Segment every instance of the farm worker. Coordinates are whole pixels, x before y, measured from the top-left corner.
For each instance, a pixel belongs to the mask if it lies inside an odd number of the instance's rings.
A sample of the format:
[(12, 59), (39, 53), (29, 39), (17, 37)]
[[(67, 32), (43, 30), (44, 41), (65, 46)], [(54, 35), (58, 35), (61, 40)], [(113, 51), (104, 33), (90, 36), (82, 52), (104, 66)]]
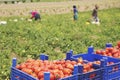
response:
[(73, 10), (74, 16), (73, 14), (73, 19), (76, 20), (78, 19), (78, 11), (75, 4), (74, 6), (73, 4)]
[(33, 12), (30, 12), (32, 16), (31, 15), (31, 19), (35, 18), (33, 19), (37, 20), (41, 20), (40, 14), (36, 11), (31, 11)]
[(92, 18), (94, 22), (99, 22), (98, 15), (98, 6), (96, 4), (95, 7), (93, 10), (92, 14)]

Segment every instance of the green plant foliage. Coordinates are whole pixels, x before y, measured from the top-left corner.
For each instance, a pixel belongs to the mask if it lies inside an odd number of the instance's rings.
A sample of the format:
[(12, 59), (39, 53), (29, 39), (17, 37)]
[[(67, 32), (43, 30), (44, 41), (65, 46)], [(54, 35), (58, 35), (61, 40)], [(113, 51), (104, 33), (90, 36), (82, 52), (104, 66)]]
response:
[[(83, 53), (87, 52), (87, 47), (92, 45), (96, 48), (94, 49), (100, 49), (104, 48), (106, 43), (109, 42), (113, 43), (113, 45), (117, 43), (116, 42), (120, 40), (120, 36), (119, 38), (120, 32), (120, 10), (119, 8), (115, 8), (113, 9), (103, 10), (99, 11), (100, 24), (99, 26), (94, 24), (86, 24), (86, 21), (90, 18), (91, 14), (91, 12), (80, 12), (78, 21), (73, 21), (72, 17), (74, 17), (72, 13), (67, 14), (51, 15), (42, 15), (42, 19), (41, 22), (35, 22), (37, 21), (29, 22), (25, 19), (26, 20), (20, 20), (20, 17), (1, 17), (0, 19), (2, 20), (6, 20), (8, 21), (7, 25), (0, 25), (0, 75), (0, 80), (9, 80), (10, 73), (10, 69), (12, 58), (16, 56), (18, 63), (22, 62), (27, 59), (30, 58), (38, 59), (40, 53), (45, 53), (49, 55), (51, 61), (52, 60), (64, 58), (65, 58), (65, 53), (71, 49), (73, 50), (74, 54)], [(16, 22), (12, 21), (12, 20), (17, 18), (19, 22)]]

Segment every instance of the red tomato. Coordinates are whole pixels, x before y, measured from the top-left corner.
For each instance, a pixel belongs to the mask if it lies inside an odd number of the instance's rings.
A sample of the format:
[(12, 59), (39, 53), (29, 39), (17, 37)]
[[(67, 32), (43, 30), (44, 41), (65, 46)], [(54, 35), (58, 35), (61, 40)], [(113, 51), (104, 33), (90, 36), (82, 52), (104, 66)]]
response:
[(94, 69), (92, 68), (88, 71), (94, 71)]
[(66, 63), (66, 68), (68, 68), (72, 70), (73, 70), (74, 66), (72, 64), (68, 63)]
[(39, 79), (42, 80), (44, 80), (44, 78)]
[(71, 63), (71, 61), (70, 60), (66, 60), (65, 63)]
[(118, 40), (117, 45), (120, 49), (120, 41), (119, 42)]
[(55, 74), (59, 72), (59, 69), (54, 69), (53, 72)]
[(34, 70), (34, 71), (37, 75), (41, 70), (41, 68), (39, 67), (35, 67)]
[(72, 66), (73, 65), (76, 65), (78, 63), (75, 61), (71, 61)]
[(101, 54), (106, 56), (106, 51), (101, 51)]
[(114, 56), (112, 57), (118, 58), (119, 54), (117, 53), (112, 55)]
[(83, 69), (87, 70), (87, 72), (90, 68), (90, 66), (86, 64), (83, 64)]
[(86, 63), (91, 67), (93, 66), (93, 63), (92, 62), (88, 62), (90, 63)]
[(112, 52), (111, 54), (109, 51), (108, 56), (112, 57)]
[(20, 65), (17, 65), (16, 68), (19, 69), (20, 69)]
[(44, 73), (45, 72), (41, 71), (38, 73), (38, 77), (39, 79), (44, 78)]
[(114, 68), (114, 71), (118, 71), (119, 69), (118, 65), (117, 67), (116, 65)]
[(108, 62), (108, 65), (110, 65), (114, 64), (114, 62)]
[(101, 54), (101, 50), (96, 50), (96, 54)]
[(61, 64), (64, 64), (65, 62), (65, 60), (60, 60)]
[(63, 70), (63, 66), (60, 64), (59, 63), (58, 68), (59, 70)]
[(79, 58), (78, 61), (78, 63), (83, 63), (83, 59), (81, 58)]
[(64, 64), (62, 64), (62, 66), (64, 69), (66, 65)]
[(26, 68), (31, 69), (32, 69), (32, 65), (27, 65)]
[(63, 72), (60, 70), (58, 73), (60, 78), (63, 78), (64, 76)]
[(72, 73), (72, 70), (68, 69), (69, 68), (64, 68), (63, 71), (64, 75), (67, 74), (68, 74), (68, 75)]
[(23, 64), (20, 64), (20, 69), (26, 68), (26, 67), (25, 63), (21, 63)]
[(92, 74), (91, 73), (90, 78), (94, 78), (96, 75), (97, 74)]
[(38, 78), (37, 75), (38, 74), (32, 73), (31, 75), (36, 78)]
[(119, 52), (118, 49), (113, 48), (115, 49), (111, 52), (114, 54), (118, 53)]
[(101, 61), (96, 61), (97, 64), (101, 64)]
[(34, 61), (33, 65), (40, 66), (40, 65), (39, 61)]
[(112, 53), (110, 52), (112, 52), (114, 48), (112, 47), (107, 48), (105, 49), (109, 51), (108, 52)]
[(50, 76), (50, 80), (55, 80), (55, 77), (51, 72)]
[(85, 69), (83, 69), (83, 73), (86, 73), (88, 71)]
[(66, 74), (65, 73), (64, 77), (68, 77), (70, 75)]
[(22, 71), (31, 75), (33, 72), (32, 70), (27, 68), (23, 68)]

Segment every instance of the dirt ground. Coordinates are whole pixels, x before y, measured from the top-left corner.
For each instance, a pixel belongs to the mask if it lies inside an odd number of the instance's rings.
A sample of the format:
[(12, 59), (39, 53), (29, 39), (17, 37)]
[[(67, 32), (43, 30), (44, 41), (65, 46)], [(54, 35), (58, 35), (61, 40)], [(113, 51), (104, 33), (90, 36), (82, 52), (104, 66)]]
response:
[(99, 7), (99, 9), (104, 9), (117, 7), (120, 8), (120, 0), (77, 0), (79, 1), (75, 1), (59, 2), (46, 2), (30, 3), (24, 3), (8, 4), (0, 4), (0, 14), (1, 18), (3, 16), (28, 16), (30, 11), (35, 10), (39, 11), (42, 14), (58, 14), (67, 13), (71, 13), (72, 11), (72, 6), (75, 5), (76, 5), (78, 9), (81, 13), (81, 11), (86, 11), (91, 10), (93, 9), (95, 4), (97, 4)]

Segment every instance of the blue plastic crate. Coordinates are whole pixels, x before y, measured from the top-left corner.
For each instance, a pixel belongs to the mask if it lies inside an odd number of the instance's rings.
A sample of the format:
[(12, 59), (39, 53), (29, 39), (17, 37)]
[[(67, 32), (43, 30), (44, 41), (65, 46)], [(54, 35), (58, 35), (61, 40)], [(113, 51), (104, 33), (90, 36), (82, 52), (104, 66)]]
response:
[(20, 70), (16, 69), (15, 67), (11, 67), (11, 80), (39, 80), (25, 73)]
[(114, 65), (106, 66), (105, 69), (105, 75), (108, 77), (104, 77), (107, 79), (105, 80), (120, 80), (120, 63), (115, 63)]
[(95, 61), (100, 60), (106, 58), (107, 58), (108, 63), (109, 62), (113, 61), (112, 62), (116, 63), (120, 62), (120, 59), (117, 59), (112, 57), (99, 55), (94, 53), (94, 49), (93, 46), (89, 46), (91, 47), (88, 47), (88, 52), (80, 54), (74, 55), (73, 56), (73, 51), (70, 51), (65, 55), (69, 56), (65, 58), (71, 60), (76, 60), (77, 62), (77, 59), (81, 57), (83, 60), (87, 60), (92, 62)]
[(84, 60), (90, 61), (91, 62), (96, 61), (107, 58), (107, 62), (112, 62), (116, 63), (120, 62), (120, 60), (118, 59), (117, 59), (110, 57), (100, 55), (94, 54), (88, 54), (87, 53), (83, 54), (73, 55), (71, 58), (71, 60), (77, 60), (78, 58), (82, 58)]
[[(101, 60), (102, 61), (101, 65), (94, 65), (95, 68), (96, 66), (96, 70), (95, 70), (91, 72), (84, 73), (82, 72), (83, 68), (83, 66), (79, 65), (75, 65), (74, 68), (73, 75), (71, 76), (60, 79), (58, 80), (120, 80), (120, 60), (118, 59), (113, 58), (109, 57), (102, 56), (100, 55), (94, 54), (94, 50), (93, 47), (89, 47), (88, 50), (89, 51), (85, 54), (81, 54), (73, 55), (73, 51), (71, 49), (67, 54), (66, 52), (67, 57), (66, 55), (66, 60), (73, 60), (77, 61), (77, 59), (81, 57), (86, 60), (89, 61)], [(37, 80), (37, 79), (19, 70), (15, 68), (17, 62), (15, 58), (14, 58), (12, 62), (13, 62), (11, 69), (11, 80)], [(50, 80), (50, 74), (49, 72), (45, 72), (44, 77), (45, 80)], [(40, 59), (43, 60), (48, 60), (48, 56), (43, 54), (41, 54)], [(107, 66), (107, 62), (114, 62), (115, 64)]]
[(61, 80), (78, 80), (78, 74), (77, 74), (75, 75), (74, 75), (67, 77), (60, 79)]
[[(105, 80), (120, 80), (120, 62), (116, 62), (115, 64), (108, 66), (103, 67), (105, 68), (105, 77), (106, 75)], [(107, 47), (105, 48), (113, 47), (112, 43), (106, 43), (105, 47)], [(109, 58), (114, 59), (120, 60), (119, 58), (109, 57), (108, 55)], [(109, 60), (108, 59), (108, 61), (109, 61)]]
[[(16, 58), (13, 58), (12, 62), (11, 73), (11, 78), (10, 76), (11, 79), (9, 80), (39, 80), (26, 73), (16, 68), (17, 60)], [(76, 75), (78, 72), (78, 65), (76, 65), (74, 66), (73, 75), (71, 76), (60, 79), (58, 80), (78, 80), (78, 75)], [(44, 75), (44, 79), (46, 80), (50, 80), (50, 72), (45, 72)], [(48, 56), (44, 54), (41, 54), (40, 57), (41, 60), (48, 60)]]
[[(113, 65), (104, 67), (107, 69), (105, 69), (106, 71), (105, 70), (106, 74), (104, 75), (107, 75), (106, 79), (111, 80), (120, 80), (120, 62), (116, 63)], [(113, 47), (112, 43), (106, 43), (105, 47), (106, 45), (106, 49), (107, 47), (110, 48), (108, 47)], [(115, 59), (120, 60), (119, 58), (115, 58)], [(113, 56), (112, 58), (114, 58)]]
[[(35, 78), (19, 70), (14, 67), (12, 67), (11, 70), (11, 80), (39, 80)], [(58, 80), (78, 80), (78, 75), (76, 75), (78, 74), (74, 75), (60, 79)], [(45, 72), (44, 75), (45, 75), (44, 79), (46, 80), (50, 80), (49, 77), (50, 77), (50, 73), (49, 72)], [(46, 73), (47, 73), (47, 74), (46, 75)]]
[[(95, 74), (98, 76), (96, 77), (101, 76), (104, 75), (103, 74), (102, 69), (95, 70), (94, 72), (91, 72), (83, 74), (82, 72), (83, 66), (78, 65), (80, 66), (76, 65), (74, 66), (73, 75), (68, 77), (66, 77), (58, 80), (82, 80), (81, 77), (81, 76), (86, 75), (90, 75)], [(27, 74), (22, 71), (15, 68), (15, 67), (17, 63), (17, 62), (16, 58), (13, 58), (11, 70), (11, 80), (39, 80), (33, 77), (28, 74)], [(45, 75), (44, 78), (46, 80), (50, 80), (50, 73), (49, 72), (45, 72), (44, 75)], [(47, 55), (41, 54), (40, 57), (41, 60), (48, 60), (48, 56)], [(99, 71), (101, 74), (98, 75)], [(73, 50), (69, 51), (72, 52), (72, 51)], [(97, 68), (99, 68), (98, 65)], [(92, 77), (90, 76), (89, 76), (87, 77)], [(103, 77), (99, 77), (101, 78)]]
[(16, 68), (15, 69), (17, 62), (16, 58), (13, 58), (12, 63), (11, 72), (10, 76), (10, 80), (39, 80), (26, 73)]
[[(94, 54), (94, 49), (92, 46), (88, 48), (88, 52), (83, 54), (81, 54), (73, 55), (73, 52), (68, 52), (67, 55), (71, 55), (65, 59), (67, 59), (76, 60), (81, 57), (83, 60), (86, 60), (91, 62), (99, 60), (103, 61), (102, 62), (100, 66), (102, 69), (103, 67), (104, 75), (103, 73), (104, 78), (99, 80), (120, 80), (120, 59), (112, 58), (113, 57), (104, 56), (96, 54)], [(107, 65), (107, 62), (113, 62), (115, 63), (111, 65)], [(84, 75), (84, 72), (82, 76), (87, 77), (88, 74), (86, 72)], [(85, 78), (82, 80), (91, 80), (89, 78)], [(111, 44), (107, 44), (107, 46), (111, 47)], [(91, 79), (94, 80), (98, 80), (96, 79)]]
[[(74, 66), (73, 75), (68, 77), (66, 77), (58, 80), (85, 80), (85, 77), (87, 79), (94, 79), (95, 77), (95, 80), (100, 80), (101, 79), (102, 80), (103, 77), (101, 77), (103, 74), (103, 70), (101, 69), (97, 69), (100, 67), (98, 66), (96, 66), (96, 69), (98, 70), (96, 70), (92, 72), (82, 73), (83, 66), (78, 65), (80, 66), (76, 65)], [(22, 71), (15, 68), (15, 67), (17, 63), (17, 62), (16, 58), (13, 58), (12, 64), (13, 62), (11, 69), (11, 80), (39, 80), (33, 77), (28, 74), (27, 74)], [(50, 73), (49, 72), (45, 72), (44, 76), (45, 74), (44, 79), (46, 80), (50, 80)], [(41, 54), (40, 57), (41, 60), (48, 60), (48, 56), (44, 54)], [(92, 76), (93, 74), (97, 75), (92, 78), (91, 78), (91, 74)], [(72, 49), (70, 52), (69, 50), (70, 54), (72, 52), (73, 53)], [(67, 54), (66, 58), (69, 57)], [(66, 60), (68, 60), (67, 58)]]
[[(78, 73), (68, 77), (61, 79), (59, 80), (104, 80), (104, 76), (103, 78), (104, 73), (104, 69), (103, 68), (97, 69), (93, 71), (85, 73), (82, 73), (82, 72), (83, 67), (79, 65), (78, 66)], [(79, 71), (80, 69), (81, 71)]]
[(79, 74), (79, 76), (78, 74), (79, 80), (104, 80), (104, 75), (103, 77), (104, 71), (104, 69), (102, 68), (95, 70), (91, 72)]

